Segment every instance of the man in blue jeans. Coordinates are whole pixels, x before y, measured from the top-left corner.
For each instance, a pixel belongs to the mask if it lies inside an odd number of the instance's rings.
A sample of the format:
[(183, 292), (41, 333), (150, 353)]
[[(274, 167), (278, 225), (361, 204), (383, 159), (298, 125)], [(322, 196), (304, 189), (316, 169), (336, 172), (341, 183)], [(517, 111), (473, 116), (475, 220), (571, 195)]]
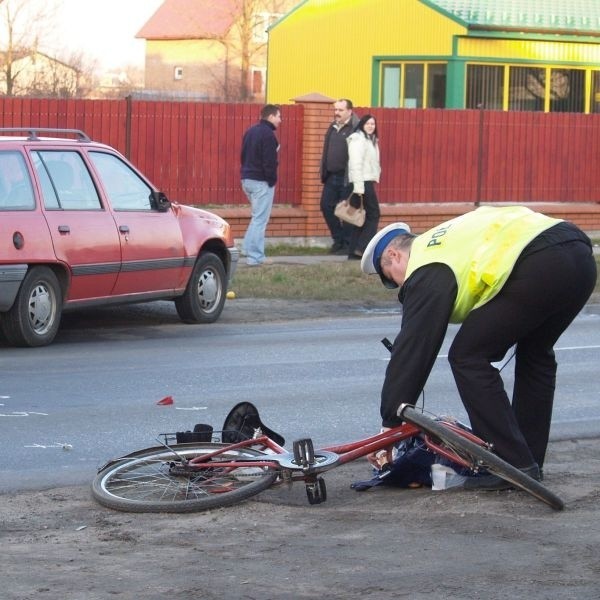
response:
[(281, 123), (281, 117), (279, 105), (267, 104), (261, 110), (259, 122), (251, 127), (245, 132), (242, 143), (241, 156), (241, 182), (242, 188), (249, 200), (251, 207), (251, 219), (244, 237), (243, 251), (246, 256), (246, 263), (250, 266), (257, 266), (265, 263), (265, 232), (271, 213), (277, 176), (279, 143), (275, 135), (275, 131)]

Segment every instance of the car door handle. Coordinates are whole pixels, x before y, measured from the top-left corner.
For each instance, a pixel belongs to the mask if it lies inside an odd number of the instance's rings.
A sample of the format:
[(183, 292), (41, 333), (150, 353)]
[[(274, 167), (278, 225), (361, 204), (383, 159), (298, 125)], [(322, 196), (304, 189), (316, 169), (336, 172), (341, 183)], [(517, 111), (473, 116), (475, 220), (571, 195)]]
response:
[(127, 234), (130, 232), (129, 227), (126, 225), (120, 225), (119, 227), (119, 231), (122, 233)]
[(59, 225), (58, 228), (59, 233), (63, 234), (70, 233), (70, 227), (67, 225)]

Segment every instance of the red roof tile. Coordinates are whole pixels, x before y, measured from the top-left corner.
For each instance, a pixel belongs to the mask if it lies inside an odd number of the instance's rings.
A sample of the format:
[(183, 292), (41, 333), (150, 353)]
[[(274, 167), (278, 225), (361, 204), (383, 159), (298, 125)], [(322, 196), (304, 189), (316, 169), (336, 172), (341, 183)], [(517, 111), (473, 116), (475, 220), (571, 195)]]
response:
[(166, 0), (150, 18), (136, 35), (136, 38), (155, 40), (216, 38), (225, 35), (240, 11), (239, 0)]

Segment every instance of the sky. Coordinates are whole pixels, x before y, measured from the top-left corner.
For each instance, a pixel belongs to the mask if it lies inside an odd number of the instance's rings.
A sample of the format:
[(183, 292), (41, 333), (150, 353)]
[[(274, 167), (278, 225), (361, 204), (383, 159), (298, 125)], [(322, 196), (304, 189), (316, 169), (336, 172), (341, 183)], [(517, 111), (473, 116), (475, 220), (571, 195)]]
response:
[(110, 70), (129, 65), (144, 67), (144, 41), (134, 37), (164, 0), (46, 0), (50, 4), (55, 3), (59, 6), (58, 27), (53, 45), (64, 50), (66, 42), (70, 52), (81, 52), (98, 61), (99, 67), (103, 70)]

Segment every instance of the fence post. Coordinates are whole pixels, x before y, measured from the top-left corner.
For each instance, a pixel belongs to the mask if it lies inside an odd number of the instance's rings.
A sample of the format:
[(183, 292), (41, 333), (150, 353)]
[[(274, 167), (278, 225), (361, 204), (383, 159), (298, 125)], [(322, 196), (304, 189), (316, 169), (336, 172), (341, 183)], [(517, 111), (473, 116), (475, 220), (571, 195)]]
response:
[(484, 137), (483, 133), (484, 129), (484, 107), (483, 103), (478, 104), (479, 112), (479, 138), (478, 149), (477, 172), (477, 183), (475, 207), (480, 207), (482, 191), (483, 169), (483, 149)]
[(131, 161), (131, 141), (132, 137), (131, 133), (132, 125), (132, 95), (127, 95), (125, 99), (126, 103), (125, 135), (125, 156)]
[(322, 215), (320, 208), (320, 201), (322, 189), (319, 173), (324, 137), (326, 130), (333, 120), (333, 99), (317, 93), (313, 93), (293, 99), (294, 103), (303, 105), (303, 144), (301, 160), (301, 200), (300, 207), (306, 212), (305, 230), (304, 234), (307, 238), (329, 236), (330, 234)]

